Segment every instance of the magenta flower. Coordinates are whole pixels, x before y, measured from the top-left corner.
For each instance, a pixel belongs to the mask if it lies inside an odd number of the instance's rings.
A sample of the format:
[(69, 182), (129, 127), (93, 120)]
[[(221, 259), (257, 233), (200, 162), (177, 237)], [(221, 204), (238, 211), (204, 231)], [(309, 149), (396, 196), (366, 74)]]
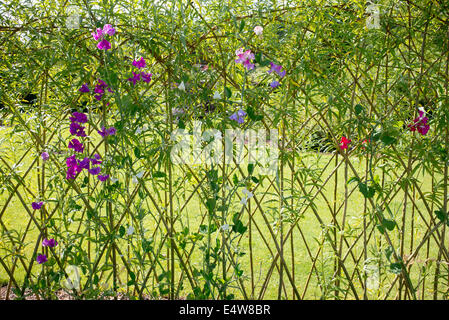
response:
[(146, 62), (142, 56), (141, 59), (138, 61), (134, 60), (132, 64), (134, 66), (138, 68), (138, 69), (145, 68), (146, 66)]
[(75, 155), (73, 155), (71, 156), (66, 159), (66, 163), (67, 167), (71, 167), (77, 165), (77, 161)]
[(276, 81), (272, 81), (270, 84), (270, 86), (273, 88), (275, 88), (281, 85), (280, 84), (279, 82), (275, 80)]
[(425, 115), (425, 113), (423, 110), (419, 110), (419, 117), (414, 119), (414, 123), (408, 125), (410, 131), (417, 131), (422, 135), (426, 135), (428, 132), (430, 128), (430, 126), (428, 124), (428, 119)]
[(104, 39), (100, 41), (97, 46), (98, 49), (108, 51), (106, 50), (111, 49), (111, 45), (110, 42), (105, 39)]
[(42, 200), (41, 202), (34, 202), (31, 204), (33, 209), (36, 210), (40, 210), (43, 205), (43, 204)]
[(92, 34), (93, 38), (97, 41), (103, 38), (104, 34), (103, 33), (103, 29), (99, 28), (98, 29), (97, 27), (96, 32), (92, 32)]
[(98, 179), (103, 182), (106, 181), (109, 177), (109, 175), (105, 174), (107, 175), (98, 175)]
[(74, 149), (75, 152), (79, 152), (80, 153), (84, 152), (84, 148), (83, 144), (76, 139), (73, 139), (69, 142), (68, 147), (70, 149)]
[(42, 264), (48, 261), (47, 257), (45, 257), (47, 256), (43, 254), (39, 254), (37, 257), (37, 262), (38, 264)]
[(84, 123), (87, 123), (87, 115), (83, 113), (75, 112), (73, 112), (72, 114), (72, 118), (71, 116), (70, 119), (72, 122)]
[(341, 150), (349, 149), (348, 148), (348, 147), (351, 142), (351, 140), (346, 138), (345, 136), (342, 136), (340, 143), (340, 145), (339, 145)]
[(43, 161), (47, 161), (49, 159), (49, 155), (48, 152), (42, 152), (41, 157)]
[(54, 239), (45, 239), (42, 241), (42, 245), (45, 247), (49, 247), (53, 248), (57, 246), (58, 244), (56, 240)]
[(151, 81), (152, 75), (151, 73), (147, 73), (143, 72), (139, 75), (141, 75), (141, 78), (144, 82), (149, 83)]
[(86, 82), (85, 84), (83, 84), (79, 90), (79, 91), (83, 93), (87, 93), (90, 92), (89, 88)]

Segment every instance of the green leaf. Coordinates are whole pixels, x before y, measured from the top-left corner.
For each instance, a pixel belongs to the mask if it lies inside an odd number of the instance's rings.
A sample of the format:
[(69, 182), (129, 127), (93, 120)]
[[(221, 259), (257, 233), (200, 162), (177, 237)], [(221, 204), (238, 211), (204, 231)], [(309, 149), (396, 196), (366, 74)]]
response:
[(140, 149), (137, 147), (135, 147), (134, 150), (134, 155), (137, 157), (135, 158), (140, 158), (141, 154)]
[(402, 263), (391, 263), (389, 267), (389, 271), (395, 274), (401, 274), (402, 270)]
[(153, 173), (153, 177), (155, 178), (159, 178), (166, 177), (166, 173), (159, 171), (157, 171)]
[(125, 229), (122, 225), (121, 227), (120, 225), (119, 232), (120, 237), (123, 237), (125, 233)]
[(232, 231), (236, 232), (240, 234), (244, 234), (247, 229), (247, 227), (245, 227), (241, 221), (242, 220), (236, 220), (235, 222), (234, 220), (234, 225), (232, 227)]
[(229, 99), (232, 95), (232, 91), (227, 87), (224, 88), (225, 92), (225, 96)]
[(393, 220), (385, 219), (385, 217), (382, 221), (382, 226), (388, 230), (391, 231), (396, 227), (396, 222)]
[(358, 187), (359, 187), (359, 191), (363, 194), (365, 198), (372, 198), (375, 194), (375, 189), (362, 182), (359, 182)]
[(354, 107), (355, 113), (358, 116), (362, 113), (364, 109), (362, 105), (358, 104)]

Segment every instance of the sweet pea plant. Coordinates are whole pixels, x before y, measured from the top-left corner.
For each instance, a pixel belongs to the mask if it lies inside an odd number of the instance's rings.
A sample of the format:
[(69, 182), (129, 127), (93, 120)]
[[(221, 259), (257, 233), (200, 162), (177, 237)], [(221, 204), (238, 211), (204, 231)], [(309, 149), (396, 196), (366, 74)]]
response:
[[(361, 1), (291, 1), (223, 2), (170, 1), (163, 3), (142, 1), (68, 1), (60, 6), (48, 2), (24, 4), (16, 0), (1, 6), (0, 37), (2, 59), (0, 63), (0, 184), (0, 284), (5, 281), (6, 299), (33, 296), (54, 300), (62, 290), (75, 299), (131, 298), (246, 299), (390, 299), (435, 299), (448, 297), (447, 239), (448, 215), (448, 123), (449, 43), (447, 6), (430, 1), (365, 3)], [(275, 140), (279, 157), (269, 172), (260, 159), (244, 162), (221, 156), (211, 146), (225, 149), (230, 136), (241, 143), (230, 150), (248, 156), (257, 129), (260, 154), (270, 154)], [(192, 150), (191, 163), (174, 163), (171, 152), (180, 144), (172, 138), (174, 132), (184, 132)], [(68, 10), (68, 4), (78, 8), (75, 18)], [(195, 135), (199, 128), (212, 134)]]

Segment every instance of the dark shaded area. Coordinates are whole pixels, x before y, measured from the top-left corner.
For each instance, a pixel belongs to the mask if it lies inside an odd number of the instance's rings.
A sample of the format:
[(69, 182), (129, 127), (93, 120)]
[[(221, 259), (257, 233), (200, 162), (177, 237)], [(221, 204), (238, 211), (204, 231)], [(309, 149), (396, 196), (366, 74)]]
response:
[(329, 133), (324, 131), (314, 131), (310, 136), (310, 137), (304, 144), (300, 149), (304, 151), (330, 152), (335, 151), (336, 149), (335, 145), (333, 142)]

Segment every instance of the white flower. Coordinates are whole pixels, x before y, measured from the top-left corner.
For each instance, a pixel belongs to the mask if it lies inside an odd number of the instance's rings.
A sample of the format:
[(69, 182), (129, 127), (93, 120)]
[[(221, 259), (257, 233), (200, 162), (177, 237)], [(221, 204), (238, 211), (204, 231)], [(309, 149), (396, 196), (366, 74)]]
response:
[(237, 56), (241, 54), (243, 54), (244, 50), (243, 48), (240, 48), (236, 50), (235, 53)]
[(240, 202), (240, 204), (244, 205), (248, 204), (247, 203), (248, 198), (244, 197), (243, 197)]
[(142, 133), (142, 128), (140, 127), (138, 127), (135, 132), (136, 135), (138, 135)]
[(178, 87), (179, 90), (185, 91), (185, 86), (183, 80)]
[(213, 99), (217, 100), (221, 99), (221, 96), (219, 92), (217, 91), (215, 91), (213, 98)]
[(261, 26), (256, 26), (254, 29), (254, 33), (259, 36), (262, 35), (263, 31), (263, 27)]
[(245, 187), (242, 191), (248, 199), (253, 197), (253, 193), (248, 190), (247, 190)]
[(118, 181), (118, 179), (113, 177), (110, 178), (111, 183), (114, 183)]
[(133, 234), (134, 232), (134, 228), (132, 226), (129, 226), (128, 230), (127, 228), (127, 234), (128, 236)]
[(229, 224), (225, 224), (221, 226), (221, 228), (224, 232), (225, 231), (229, 230)]
[(380, 13), (379, 6), (376, 4), (369, 4), (366, 9), (366, 13), (370, 14), (369, 15), (366, 19), (366, 27), (369, 29), (380, 29)]
[(140, 172), (136, 174), (136, 175), (132, 177), (132, 182), (135, 184), (139, 183), (138, 182), (138, 177), (140, 180), (140, 177), (141, 179), (144, 173), (143, 171)]

